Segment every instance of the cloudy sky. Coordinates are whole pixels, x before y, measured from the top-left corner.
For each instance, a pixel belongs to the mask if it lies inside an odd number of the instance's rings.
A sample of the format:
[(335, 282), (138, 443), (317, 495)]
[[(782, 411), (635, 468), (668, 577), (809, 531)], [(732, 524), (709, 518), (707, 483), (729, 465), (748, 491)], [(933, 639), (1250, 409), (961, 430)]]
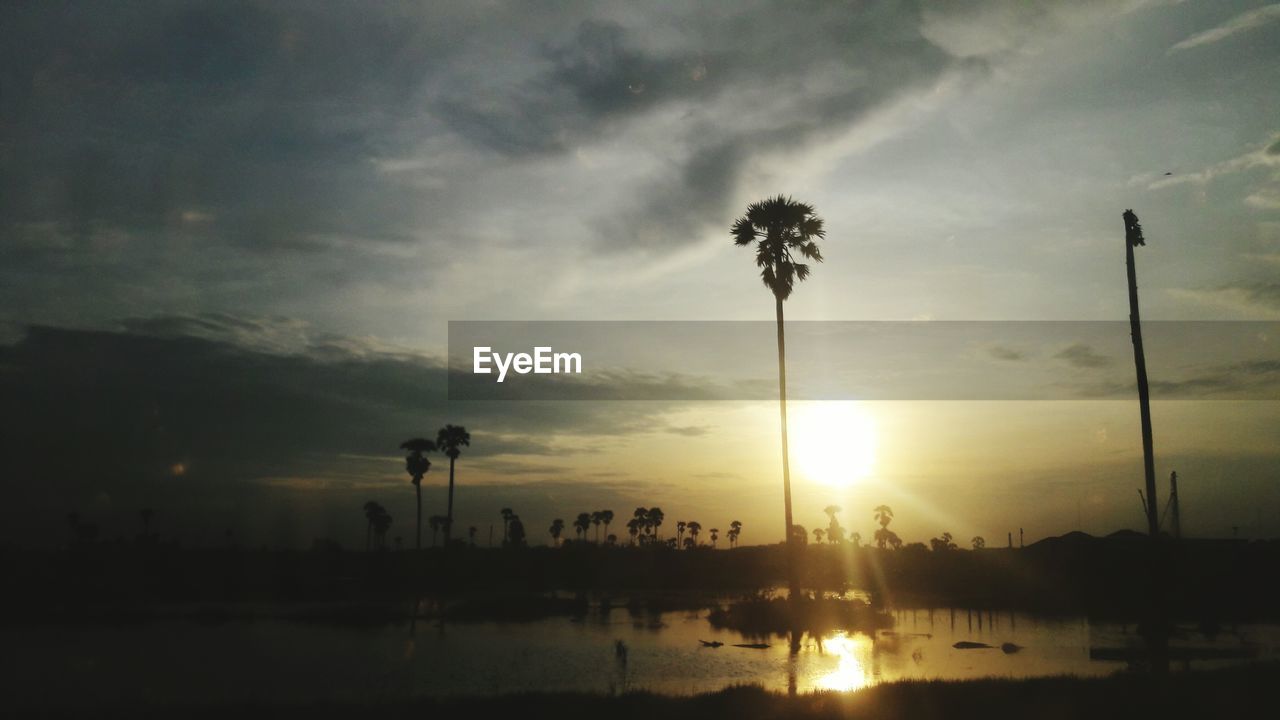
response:
[[(23, 502), (2, 502), (6, 542), (63, 542), (66, 511), (94, 518), (111, 536), (136, 532), (137, 507), (155, 506), (160, 529), (194, 543), (219, 541), (228, 528), (251, 543), (305, 544), (318, 535), (359, 543), (361, 502), (377, 497), (397, 516), (395, 534), (411, 535), (412, 495), (394, 446), (449, 421), (472, 427), (475, 446), (460, 465), (459, 523), (488, 529), (499, 507), (514, 506), (534, 531), (579, 511), (652, 505), (709, 527), (744, 520), (744, 543), (781, 537), (774, 407), (749, 403), (447, 403), (443, 368), (449, 320), (770, 320), (772, 308), (747, 252), (732, 246), (726, 228), (747, 203), (781, 191), (813, 203), (827, 223), (826, 261), (787, 303), (795, 320), (1122, 320), (1127, 316), (1120, 211), (1135, 208), (1149, 240), (1138, 252), (1144, 317), (1165, 320), (1280, 320), (1280, 5), (1250, 2), (976, 0), (884, 3), (9, 3), (0, 8), (0, 378), (5, 482)], [(873, 505), (894, 501), (904, 538), (996, 536), (1024, 524), (1033, 538), (1079, 526), (1094, 533), (1141, 526), (1136, 408), (1124, 402), (879, 403), (812, 411), (818, 428), (842, 417), (867, 447), (855, 484), (828, 483), (802, 469), (796, 499), (802, 524), (836, 501), (865, 536)], [(1179, 469), (1190, 531), (1280, 533), (1276, 401), (1157, 403), (1158, 473)], [(1088, 369), (1091, 355), (1068, 344), (1046, 357)], [(441, 513), (440, 475), (432, 474), (425, 513)], [(1275, 364), (1252, 368), (1275, 380)]]

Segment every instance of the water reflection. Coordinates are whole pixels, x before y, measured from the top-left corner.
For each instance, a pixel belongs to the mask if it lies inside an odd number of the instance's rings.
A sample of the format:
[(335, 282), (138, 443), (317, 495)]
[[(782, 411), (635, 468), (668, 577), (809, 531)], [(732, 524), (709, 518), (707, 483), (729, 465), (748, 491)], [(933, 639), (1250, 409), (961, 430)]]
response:
[(823, 653), (830, 654), (836, 658), (836, 668), (817, 678), (814, 683), (815, 687), (826, 690), (846, 691), (857, 690), (867, 686), (872, 680), (867, 671), (868, 661), (871, 656), (874, 642), (868, 635), (850, 635), (842, 633), (822, 641), (821, 648)]
[[(559, 617), (528, 623), (477, 623), (409, 632), (409, 625), (356, 627), (279, 621), (229, 622), (214, 626), (182, 621), (160, 621), (138, 626), (10, 627), (0, 630), (0, 657), (16, 702), (56, 698), (67, 704), (123, 703), (141, 691), (136, 678), (147, 677), (146, 696), (157, 703), (200, 699), (317, 702), (385, 698), (540, 691), (619, 692), (636, 689), (683, 696), (750, 682), (778, 692), (849, 691), (899, 679), (959, 679), (991, 676), (1102, 675), (1126, 668), (1122, 650), (1138, 640), (1134, 627), (1069, 618), (979, 613), (970, 630), (967, 611), (940, 611), (898, 612), (896, 628), (875, 634), (841, 633), (820, 639), (806, 636), (798, 654), (790, 654), (786, 637), (763, 639), (764, 649), (733, 646), (762, 640), (710, 626), (704, 612), (671, 612), (647, 616), (635, 624), (624, 608), (594, 612), (585, 622)], [(1189, 659), (1178, 667), (1206, 668), (1230, 662), (1235, 648), (1246, 648), (1259, 660), (1275, 659), (1280, 644), (1280, 625), (1254, 625), (1203, 636), (1189, 629), (1188, 645), (1218, 649), (1219, 660)], [(953, 647), (959, 641), (991, 646), (966, 650)], [(1022, 647), (1016, 654), (1001, 651), (1004, 642)]]

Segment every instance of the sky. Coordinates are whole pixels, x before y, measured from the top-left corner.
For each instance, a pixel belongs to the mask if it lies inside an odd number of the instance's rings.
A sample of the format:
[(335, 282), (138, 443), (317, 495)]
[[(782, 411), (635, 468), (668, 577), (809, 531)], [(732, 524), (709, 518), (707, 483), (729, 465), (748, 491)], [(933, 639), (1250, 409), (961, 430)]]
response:
[[(813, 204), (826, 223), (825, 261), (786, 303), (792, 321), (1123, 321), (1127, 316), (1120, 212), (1136, 209), (1149, 243), (1137, 250), (1144, 319), (1280, 321), (1280, 3), (974, 0), (961, 2), (769, 3), (6, 3), (0, 11), (0, 469), (15, 500), (0, 504), (3, 543), (65, 544), (67, 512), (93, 519), (109, 538), (136, 534), (140, 507), (154, 507), (158, 531), (189, 544), (307, 545), (318, 536), (362, 544), (364, 500), (380, 500), (396, 518), (391, 535), (412, 536), (413, 495), (396, 445), (449, 422), (468, 426), (474, 442), (459, 462), (458, 526), (478, 526), (483, 542), (501, 507), (515, 508), (539, 543), (551, 519), (608, 507), (624, 520), (637, 505), (716, 528), (741, 519), (745, 544), (782, 538), (776, 406), (763, 401), (451, 402), (446, 394), (448, 322), (467, 320), (772, 320), (772, 305), (747, 251), (732, 246), (727, 228), (750, 202), (782, 192)], [(1029, 540), (1078, 528), (1097, 534), (1142, 525), (1136, 402), (1040, 398), (1013, 402), (926, 400), (795, 404), (799, 436), (830, 438), (797, 451), (797, 521), (812, 528), (834, 502), (846, 527), (870, 535), (872, 507), (888, 501), (904, 540), (985, 535), (989, 545), (1024, 526)], [(1280, 534), (1275, 355), (1264, 352), (1251, 368), (1272, 399), (1155, 397), (1157, 476), (1179, 471), (1185, 530), (1203, 535)], [(994, 360), (1121, 373), (1127, 357), (1096, 358), (1067, 341), (1038, 353), (988, 346)], [(424, 484), (424, 514), (443, 514), (443, 462)], [(1236, 378), (1229, 353), (1214, 367)]]

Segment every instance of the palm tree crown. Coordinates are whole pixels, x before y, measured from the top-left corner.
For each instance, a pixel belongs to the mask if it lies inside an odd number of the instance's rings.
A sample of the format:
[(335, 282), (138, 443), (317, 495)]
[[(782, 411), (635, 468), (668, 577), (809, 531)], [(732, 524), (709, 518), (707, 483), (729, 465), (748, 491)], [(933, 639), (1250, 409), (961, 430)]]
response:
[(786, 300), (792, 292), (795, 282), (805, 280), (810, 272), (809, 264), (796, 261), (795, 253), (813, 262), (822, 262), (822, 256), (814, 238), (825, 238), (823, 220), (816, 215), (813, 206), (779, 195), (772, 198), (749, 205), (746, 214), (733, 223), (731, 230), (736, 246), (746, 246), (756, 242), (756, 264), (760, 268), (762, 281), (780, 300)]

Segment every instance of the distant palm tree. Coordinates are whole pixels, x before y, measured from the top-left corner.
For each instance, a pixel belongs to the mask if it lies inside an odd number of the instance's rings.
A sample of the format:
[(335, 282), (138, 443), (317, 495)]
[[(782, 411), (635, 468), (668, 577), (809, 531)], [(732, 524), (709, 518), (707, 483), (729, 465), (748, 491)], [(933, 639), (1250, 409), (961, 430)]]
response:
[[(733, 222), (731, 232), (736, 246), (755, 245), (757, 267), (761, 269), (761, 279), (775, 297), (779, 374), (779, 396), (784, 495), (785, 528), (793, 527), (787, 432), (785, 342), (783, 304), (793, 291), (795, 283), (806, 279), (810, 271), (809, 264), (796, 261), (795, 254), (816, 263), (823, 259), (815, 238), (825, 238), (824, 221), (817, 216), (812, 206), (780, 195), (748, 206), (746, 214)], [(788, 530), (787, 544), (788, 552), (787, 574), (790, 596), (799, 597), (795, 535)]]
[(600, 511), (595, 511), (590, 514), (590, 522), (594, 525), (595, 531), (595, 542), (599, 544), (599, 535), (600, 527), (603, 522), (603, 513)]
[(511, 516), (509, 530), (509, 536), (507, 540), (507, 546), (514, 548), (525, 546), (526, 536), (523, 524), (518, 515), (513, 513)]
[(888, 505), (879, 505), (874, 510), (874, 519), (883, 527), (887, 527), (893, 518), (893, 511)]
[(632, 545), (636, 544), (637, 538), (639, 534), (641, 526), (641, 521), (637, 518), (632, 518), (627, 521), (626, 526), (631, 539)]
[(436, 446), (433, 441), (423, 438), (414, 438), (401, 443), (400, 448), (409, 451), (406, 461), (406, 469), (411, 477), (411, 481), (415, 488), (416, 502), (416, 534), (415, 549), (421, 550), (421, 482), (431, 465), (430, 461), (425, 457), (426, 453), (435, 451)]
[(453, 509), (455, 464), (457, 459), (460, 455), (462, 447), (470, 447), (470, 435), (463, 426), (446, 425), (438, 431), (436, 442), (438, 447), (450, 460), (448, 495), (446, 521), (444, 527), (444, 544), (448, 547), (451, 536), (451, 528), (454, 516)]
[(687, 525), (686, 521), (679, 521), (676, 523), (677, 535), (677, 542), (682, 544), (683, 540), (683, 536), (686, 529)]
[(565, 524), (563, 519), (554, 519), (550, 527), (549, 532), (553, 539), (553, 545), (558, 546)]
[(386, 545), (386, 534), (392, 525), (393, 520), (389, 513), (379, 505), (379, 511), (374, 520), (374, 530), (376, 542), (379, 549), (385, 549)]
[(429, 523), (432, 533), (432, 547), (435, 547), (437, 534), (442, 527), (447, 526), (448, 519), (444, 516), (436, 515), (432, 515), (429, 519)]
[(735, 520), (730, 523), (729, 538), (731, 547), (735, 547), (737, 546), (742, 526), (740, 521)]
[(649, 527), (649, 510), (644, 507), (637, 507), (634, 512), (633, 516), (636, 521), (638, 530), (640, 535), (640, 543), (646, 540), (647, 531)]
[(375, 521), (379, 514), (385, 512), (382, 506), (377, 502), (370, 500), (365, 503), (363, 508), (367, 523), (366, 546), (366, 550), (372, 549), (372, 540)]
[(591, 525), (591, 515), (585, 512), (578, 515), (574, 522), (574, 528), (580, 539), (585, 542), (585, 536)]
[(658, 530), (662, 524), (665, 516), (662, 510), (657, 507), (652, 507), (647, 514), (647, 523), (655, 539), (659, 538)]
[(972, 546), (974, 550), (980, 550), (985, 548), (985, 539), (981, 536), (976, 536), (972, 538)]
[(603, 523), (606, 536), (608, 535), (609, 527), (615, 517), (614, 511), (608, 509), (600, 511), (600, 516)]
[(715, 549), (718, 538), (718, 535), (720, 531), (718, 528), (713, 528), (709, 531), (713, 549), (714, 547)]
[(824, 530), (820, 528), (815, 528), (812, 532), (815, 538), (815, 542), (821, 544), (823, 541), (825, 534)]
[(856, 547), (860, 547), (860, 544), (862, 537), (859, 532), (853, 532), (850, 536), (850, 540), (854, 545)]
[[(501, 508), (500, 513), (503, 519), (503, 544), (505, 544), (508, 538), (509, 523), (514, 515), (513, 511), (509, 508)], [(492, 539), (490, 535), (490, 544)]]
[(689, 521), (686, 526), (691, 538), (694, 542), (694, 546), (696, 547), (698, 537), (700, 534), (702, 527), (700, 523), (696, 521)]

